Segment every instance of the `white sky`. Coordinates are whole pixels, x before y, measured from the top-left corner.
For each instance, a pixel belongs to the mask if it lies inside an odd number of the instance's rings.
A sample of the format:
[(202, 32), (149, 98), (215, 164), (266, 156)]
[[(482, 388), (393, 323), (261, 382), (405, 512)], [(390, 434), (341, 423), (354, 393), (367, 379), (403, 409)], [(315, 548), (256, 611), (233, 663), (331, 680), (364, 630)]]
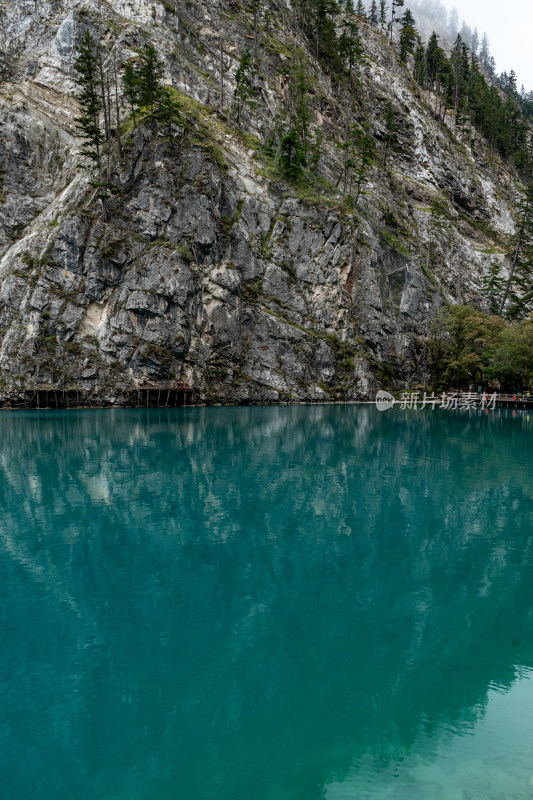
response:
[(490, 50), (496, 61), (497, 73), (514, 69), (518, 76), (518, 90), (523, 83), (527, 91), (533, 90), (533, 0), (458, 0), (445, 0), (448, 8), (456, 7), (459, 15), (460, 21), (464, 20), (471, 28), (477, 27), (481, 38), (483, 32), (487, 33), (490, 43)]

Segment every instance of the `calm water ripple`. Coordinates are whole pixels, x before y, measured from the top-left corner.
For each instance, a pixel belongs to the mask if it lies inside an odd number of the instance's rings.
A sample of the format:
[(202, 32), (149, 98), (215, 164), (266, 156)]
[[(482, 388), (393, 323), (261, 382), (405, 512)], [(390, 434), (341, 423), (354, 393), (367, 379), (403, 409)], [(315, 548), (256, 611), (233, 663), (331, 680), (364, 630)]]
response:
[(2, 413), (0, 417), (0, 787), (6, 800), (230, 800), (525, 800), (533, 795), (533, 423), (526, 413), (378, 412), (372, 407), (311, 407)]

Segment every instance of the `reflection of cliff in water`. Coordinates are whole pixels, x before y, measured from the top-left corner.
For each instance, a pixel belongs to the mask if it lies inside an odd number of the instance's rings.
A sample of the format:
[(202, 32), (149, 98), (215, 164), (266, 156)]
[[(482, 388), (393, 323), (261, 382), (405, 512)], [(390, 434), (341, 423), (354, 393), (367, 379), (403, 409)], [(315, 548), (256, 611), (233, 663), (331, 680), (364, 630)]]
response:
[[(385, 414), (361, 407), (266, 408), (1, 416), (0, 517), (3, 625), (0, 669), (5, 720), (0, 742), (13, 776), (16, 752), (27, 754), (15, 786), (35, 797), (126, 797), (132, 784), (139, 797), (185, 797), (224, 800), (320, 797), (325, 780), (343, 775), (354, 758), (370, 749), (383, 761), (408, 749), (423, 724), (442, 719), (459, 726), (483, 705), (489, 683), (511, 684), (517, 665), (533, 665), (532, 465), (529, 420), (497, 412), (491, 416), (391, 411)], [(56, 775), (40, 769), (51, 759), (60, 763)]]

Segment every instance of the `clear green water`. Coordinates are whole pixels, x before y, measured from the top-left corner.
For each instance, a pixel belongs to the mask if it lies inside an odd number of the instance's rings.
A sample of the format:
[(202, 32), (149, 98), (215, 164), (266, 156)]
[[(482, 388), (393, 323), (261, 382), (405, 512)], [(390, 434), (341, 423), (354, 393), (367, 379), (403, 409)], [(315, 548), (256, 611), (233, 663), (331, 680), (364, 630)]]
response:
[(392, 411), (380, 415), (372, 406), (0, 414), (0, 794), (8, 800), (373, 800), (520, 800), (533, 795), (533, 426), (526, 414)]

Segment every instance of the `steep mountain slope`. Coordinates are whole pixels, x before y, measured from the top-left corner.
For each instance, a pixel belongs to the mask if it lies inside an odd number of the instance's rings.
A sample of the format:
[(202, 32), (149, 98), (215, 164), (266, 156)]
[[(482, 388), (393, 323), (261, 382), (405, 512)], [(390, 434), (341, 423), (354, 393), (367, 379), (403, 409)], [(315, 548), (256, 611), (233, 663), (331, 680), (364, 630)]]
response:
[[(254, 109), (246, 108), (241, 131), (231, 108), (239, 57), (255, 42), (253, 10), (242, 2), (213, 3), (65, 0), (2, 2), (10, 53), (0, 94), (0, 387), (2, 402), (113, 403), (164, 402), (260, 402), (349, 399), (371, 396), (378, 385), (423, 382), (428, 331), (443, 302), (480, 302), (480, 284), (492, 261), (502, 261), (507, 238), (512, 232), (517, 180), (508, 167), (490, 158), (484, 143), (472, 132), (463, 143), (433, 112), (430, 96), (421, 91), (384, 37), (363, 23), (364, 61), (355, 80), (335, 78), (320, 65), (301, 31), (301, 18), (291, 3), (276, 0), (263, 4), (259, 13)], [(183, 124), (175, 137), (162, 136), (145, 126), (124, 135), (124, 160), (115, 159), (113, 179), (117, 187), (103, 222), (88, 173), (78, 168), (75, 89), (72, 68), (74, 48), (86, 29), (105, 42), (116, 36), (115, 52), (127, 58), (150, 40), (165, 63), (165, 80), (181, 103)], [(291, 59), (301, 46), (309, 69), (313, 136), (322, 133), (316, 175), (295, 187), (282, 176), (276, 151), (265, 148), (286, 108)], [(366, 124), (378, 147), (363, 196), (355, 207), (342, 193), (343, 152), (337, 145), (352, 120)], [(398, 141), (386, 164), (386, 117), (389, 104), (395, 113)], [(220, 30), (224, 48), (224, 114), (218, 114)]]

